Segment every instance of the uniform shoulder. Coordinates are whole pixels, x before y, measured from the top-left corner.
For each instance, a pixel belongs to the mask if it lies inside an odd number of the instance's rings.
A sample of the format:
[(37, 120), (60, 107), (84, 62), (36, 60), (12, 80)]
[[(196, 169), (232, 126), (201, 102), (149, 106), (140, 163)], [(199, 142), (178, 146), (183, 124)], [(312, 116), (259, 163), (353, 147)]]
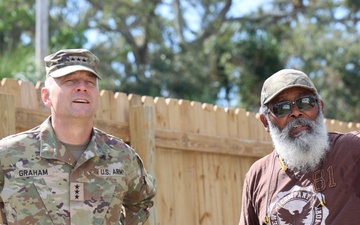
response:
[(103, 140), (113, 140), (115, 142), (124, 142), (123, 139), (120, 138), (111, 134), (107, 133), (104, 131), (100, 129), (96, 128), (94, 128), (96, 135)]
[(0, 159), (15, 159), (16, 157), (14, 156), (23, 156), (25, 152), (26, 152), (30, 149), (36, 149), (36, 145), (37, 147), (39, 143), (39, 132), (35, 130), (31, 130), (19, 133), (8, 136), (0, 140)]
[(128, 144), (124, 142), (124, 140), (118, 137), (107, 133), (97, 128), (94, 128), (96, 134), (96, 138), (99, 138), (100, 140), (111, 148), (114, 149), (118, 149), (130, 151), (134, 151)]
[(0, 140), (0, 145), (8, 145), (14, 143), (22, 142), (22, 141), (37, 137), (39, 133), (38, 127), (37, 127), (30, 130), (25, 131), (10, 135), (5, 137)]

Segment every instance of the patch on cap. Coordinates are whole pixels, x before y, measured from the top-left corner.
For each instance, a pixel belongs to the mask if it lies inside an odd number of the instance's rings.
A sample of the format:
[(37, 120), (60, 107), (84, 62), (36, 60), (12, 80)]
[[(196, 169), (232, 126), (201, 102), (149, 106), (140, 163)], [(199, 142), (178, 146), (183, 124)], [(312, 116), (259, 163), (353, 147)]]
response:
[(64, 49), (45, 57), (44, 59), (46, 71), (46, 76), (56, 77), (60, 77), (78, 71), (82, 70), (91, 72), (95, 75), (101, 80), (101, 76), (97, 72), (97, 68), (99, 64), (99, 60), (94, 54), (89, 51), (85, 49)]
[(317, 90), (313, 83), (307, 75), (301, 71), (292, 69), (284, 69), (277, 72), (271, 76), (264, 82), (261, 93), (261, 105), (267, 104), (269, 102), (281, 92), (289, 88), (295, 87), (299, 87), (311, 90), (316, 94), (318, 94)]

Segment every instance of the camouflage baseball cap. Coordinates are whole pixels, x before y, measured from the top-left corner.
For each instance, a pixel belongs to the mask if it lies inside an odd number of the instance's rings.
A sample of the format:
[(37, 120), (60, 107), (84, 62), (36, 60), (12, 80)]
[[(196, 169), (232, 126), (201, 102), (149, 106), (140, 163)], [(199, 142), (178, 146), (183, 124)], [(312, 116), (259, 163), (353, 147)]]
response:
[(99, 59), (95, 55), (89, 51), (85, 49), (64, 49), (45, 57), (44, 59), (46, 71), (46, 76), (56, 77), (60, 77), (78, 71), (83, 70), (88, 71), (92, 73), (101, 79), (100, 75), (96, 71), (99, 63)]
[(310, 79), (306, 74), (301, 71), (292, 69), (284, 69), (277, 72), (271, 76), (264, 82), (261, 93), (261, 106), (262, 106), (268, 103), (281, 92), (287, 89), (294, 87), (299, 87), (311, 90), (316, 94), (318, 93), (316, 88)]

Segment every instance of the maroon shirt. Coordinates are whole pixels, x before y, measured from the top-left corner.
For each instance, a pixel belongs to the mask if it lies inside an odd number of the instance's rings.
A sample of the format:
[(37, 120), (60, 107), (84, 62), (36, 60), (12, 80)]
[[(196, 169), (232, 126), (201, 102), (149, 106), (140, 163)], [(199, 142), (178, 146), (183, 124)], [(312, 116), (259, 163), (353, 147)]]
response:
[[(323, 165), (315, 171), (304, 175), (296, 174), (289, 169), (283, 170), (277, 158), (275, 151), (254, 163), (246, 175), (243, 189), (242, 206), (242, 210), (239, 225), (254, 225), (263, 224), (267, 215), (269, 219), (268, 225), (283, 225), (287, 224), (296, 225), (341, 225), (360, 224), (360, 130), (346, 134), (334, 133), (329, 133), (330, 143), (330, 150)], [(326, 201), (324, 206), (319, 206), (322, 199)]]

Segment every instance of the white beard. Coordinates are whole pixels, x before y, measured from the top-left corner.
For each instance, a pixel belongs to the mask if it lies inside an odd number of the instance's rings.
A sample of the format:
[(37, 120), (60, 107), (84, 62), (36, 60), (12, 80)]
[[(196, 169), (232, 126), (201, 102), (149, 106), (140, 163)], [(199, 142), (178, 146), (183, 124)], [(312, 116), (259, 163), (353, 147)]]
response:
[[(298, 171), (304, 174), (313, 171), (318, 168), (325, 159), (326, 155), (329, 150), (329, 141), (325, 123), (324, 122), (324, 118), (321, 110), (315, 122), (304, 118), (299, 118), (294, 120), (287, 124), (285, 128), (282, 130), (276, 126), (268, 119), (269, 123), (270, 133), (276, 151), (282, 159), (288, 168), (294, 171)], [(310, 126), (310, 131), (303, 131), (296, 137), (291, 137), (290, 134), (291, 127), (298, 123), (305, 124)]]

